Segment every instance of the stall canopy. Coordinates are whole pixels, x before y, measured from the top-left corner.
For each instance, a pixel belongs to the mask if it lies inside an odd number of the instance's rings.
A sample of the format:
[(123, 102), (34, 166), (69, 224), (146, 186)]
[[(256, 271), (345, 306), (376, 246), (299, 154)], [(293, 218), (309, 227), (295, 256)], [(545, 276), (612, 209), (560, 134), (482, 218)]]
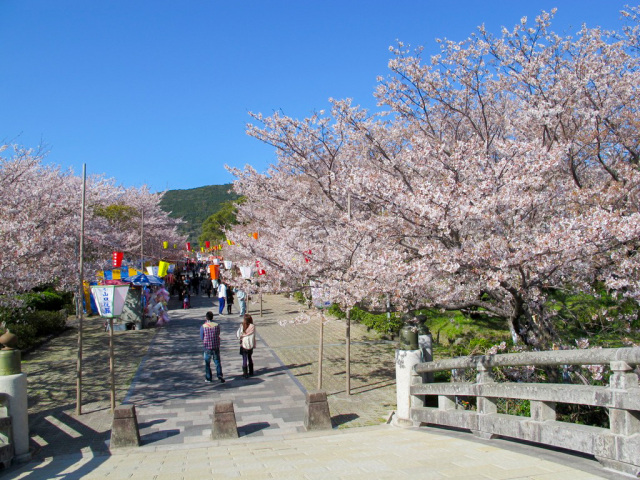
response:
[(125, 282), (129, 282), (136, 286), (161, 285), (163, 285), (163, 280), (155, 276), (151, 275), (146, 275), (143, 273), (139, 273), (123, 279)]
[(114, 268), (109, 270), (105, 270), (97, 272), (97, 277), (106, 281), (109, 280), (121, 280), (128, 277), (134, 276), (141, 273), (140, 271), (134, 268), (128, 267), (120, 267), (118, 268)]

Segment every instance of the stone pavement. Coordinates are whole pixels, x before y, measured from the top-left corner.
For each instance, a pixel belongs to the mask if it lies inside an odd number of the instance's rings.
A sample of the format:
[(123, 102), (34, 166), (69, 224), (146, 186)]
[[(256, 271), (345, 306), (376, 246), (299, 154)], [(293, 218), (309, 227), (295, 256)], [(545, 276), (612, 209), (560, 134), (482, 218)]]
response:
[[(204, 442), (210, 438), (212, 423), (211, 415), (214, 402), (228, 400), (233, 402), (240, 435), (263, 435), (295, 433), (303, 430), (305, 391), (258, 335), (253, 357), (256, 375), (249, 379), (242, 378), (241, 357), (236, 332), (241, 322), (238, 314), (218, 316), (216, 305), (204, 297), (198, 297), (193, 300), (194, 309), (171, 311), (172, 320), (166, 327), (159, 330), (134, 380), (124, 403), (135, 403), (142, 443), (156, 445)], [(214, 383), (205, 383), (201, 342), (199, 336), (199, 329), (208, 310), (215, 312), (214, 320), (221, 326), (221, 364), (226, 383), (217, 382), (213, 361), (211, 365), (214, 375)], [(257, 333), (261, 331), (260, 320), (256, 315)]]
[(271, 479), (390, 479), (415, 478), (439, 480), (452, 479), (475, 479), (586, 480), (617, 477), (604, 471), (594, 462), (531, 447), (526, 448), (474, 439), (471, 435), (420, 428), (403, 429), (388, 425), (350, 429), (292, 434), (281, 437), (243, 437), (239, 439), (184, 445), (145, 446), (118, 450), (111, 455), (64, 455), (28, 465), (11, 473), (7, 478), (27, 480), (71, 479), (131, 479), (184, 480), (214, 478)]
[[(217, 313), (217, 304), (203, 296), (194, 296), (190, 310), (171, 309), (172, 323), (157, 331), (125, 395), (117, 397), (136, 405), (143, 447), (108, 451), (111, 414), (102, 401), (85, 407), (86, 414), (79, 416), (61, 408), (43, 412), (30, 429), (37, 450), (33, 462), (0, 473), (5, 478), (33, 479), (116, 478), (162, 479), (235, 477), (250, 478), (365, 478), (401, 478), (409, 476), (424, 478), (530, 478), (549, 479), (572, 478), (617, 478), (603, 471), (595, 461), (507, 443), (480, 441), (467, 434), (430, 429), (400, 429), (383, 423), (395, 404), (393, 345), (375, 338), (359, 325), (352, 325), (352, 395), (347, 395), (344, 368), (344, 323), (336, 320), (324, 324), (323, 386), (328, 395), (334, 430), (327, 432), (303, 432), (305, 390), (317, 388), (320, 318), (301, 319), (299, 304), (280, 296), (266, 296), (261, 317), (256, 302), (250, 305), (259, 337), (254, 355), (255, 376), (247, 380), (241, 376), (241, 359), (235, 333), (241, 319), (236, 315), (216, 317), (221, 326), (223, 341), (221, 356), (226, 383), (205, 383), (199, 329), (207, 309)], [(219, 400), (233, 400), (240, 436), (238, 440), (210, 441), (213, 403)], [(134, 332), (123, 332), (119, 340)], [(357, 428), (344, 427), (374, 425)]]

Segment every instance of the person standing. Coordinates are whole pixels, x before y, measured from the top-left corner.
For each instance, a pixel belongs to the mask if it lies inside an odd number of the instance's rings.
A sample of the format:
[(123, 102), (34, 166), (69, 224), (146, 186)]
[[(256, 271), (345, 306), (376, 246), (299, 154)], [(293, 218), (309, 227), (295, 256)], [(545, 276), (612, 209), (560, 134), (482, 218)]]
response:
[(221, 281), (220, 282), (218, 288), (218, 293), (219, 311), (219, 315), (223, 315), (224, 313), (225, 302), (227, 294), (227, 288), (225, 284)]
[(246, 294), (243, 289), (238, 288), (237, 290), (236, 288), (236, 295), (239, 303), (240, 313), (240, 317), (244, 317), (246, 313), (246, 308), (247, 304), (246, 302), (247, 298)]
[(234, 292), (232, 288), (231, 287), (227, 287), (227, 293), (226, 297), (227, 311), (228, 315), (232, 315), (232, 308), (234, 301)]
[(211, 359), (213, 359), (216, 369), (217, 377), (221, 383), (225, 383), (222, 371), (220, 357), (220, 328), (218, 324), (212, 321), (214, 316), (212, 312), (208, 311), (205, 316), (205, 322), (200, 328), (200, 337), (203, 343), (205, 368), (205, 382), (210, 383), (212, 382), (212, 373), (210, 365)]
[(243, 371), (243, 377), (248, 378), (254, 374), (254, 367), (252, 359), (253, 350), (255, 345), (255, 325), (254, 327), (252, 316), (246, 313), (243, 318), (243, 322), (237, 332), (237, 336), (240, 340), (240, 353), (242, 356), (243, 363), (242, 367)]

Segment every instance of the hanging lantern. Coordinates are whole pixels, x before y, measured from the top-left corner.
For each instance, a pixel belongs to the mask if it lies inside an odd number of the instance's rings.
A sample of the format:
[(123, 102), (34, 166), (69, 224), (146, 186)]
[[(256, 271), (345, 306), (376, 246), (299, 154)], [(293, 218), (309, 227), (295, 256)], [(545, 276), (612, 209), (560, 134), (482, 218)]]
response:
[(257, 240), (258, 238), (258, 232), (254, 232), (253, 234), (252, 232), (252, 237)]
[(209, 268), (211, 280), (217, 280), (219, 277), (219, 266), (217, 265), (209, 265)]
[(235, 245), (235, 242), (232, 241), (228, 239), (227, 240), (228, 245)]
[(158, 277), (162, 277), (166, 276), (168, 272), (169, 264), (168, 262), (161, 261), (159, 262), (158, 271)]
[(205, 247), (206, 249), (210, 249), (210, 241), (205, 241)]
[(226, 270), (231, 270), (233, 266), (233, 262), (229, 260), (225, 260), (224, 262), (224, 266)]
[(101, 317), (110, 318), (117, 317), (122, 314), (129, 286), (128, 284), (124, 285), (109, 285), (91, 286), (91, 290), (94, 297), (97, 308)]
[(163, 248), (166, 249), (167, 249), (169, 244), (168, 241), (163, 241)]
[(121, 267), (123, 258), (123, 252), (113, 252), (112, 256), (113, 266), (114, 267)]
[(216, 265), (220, 265), (220, 262), (218, 258), (214, 258), (213, 260), (213, 264)]
[(191, 244), (192, 243), (188, 242), (186, 244), (186, 249), (187, 251), (191, 251)]
[(246, 280), (250, 279), (252, 275), (252, 267), (250, 266), (240, 266), (239, 268), (242, 278)]

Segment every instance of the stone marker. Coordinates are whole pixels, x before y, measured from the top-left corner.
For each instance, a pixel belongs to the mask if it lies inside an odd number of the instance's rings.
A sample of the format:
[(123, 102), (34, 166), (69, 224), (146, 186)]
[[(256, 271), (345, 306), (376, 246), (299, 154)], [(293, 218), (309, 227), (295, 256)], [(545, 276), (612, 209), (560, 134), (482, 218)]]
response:
[(115, 408), (111, 436), (110, 448), (132, 447), (136, 447), (140, 445), (140, 439), (136, 414), (135, 405), (122, 405)]
[(332, 428), (331, 418), (327, 398), (326, 392), (321, 390), (317, 390), (319, 391), (307, 392), (306, 397), (306, 406), (304, 424), (306, 430), (323, 430)]
[(214, 404), (214, 414), (211, 438), (214, 439), (238, 438), (237, 426), (233, 403), (232, 401), (221, 401)]

